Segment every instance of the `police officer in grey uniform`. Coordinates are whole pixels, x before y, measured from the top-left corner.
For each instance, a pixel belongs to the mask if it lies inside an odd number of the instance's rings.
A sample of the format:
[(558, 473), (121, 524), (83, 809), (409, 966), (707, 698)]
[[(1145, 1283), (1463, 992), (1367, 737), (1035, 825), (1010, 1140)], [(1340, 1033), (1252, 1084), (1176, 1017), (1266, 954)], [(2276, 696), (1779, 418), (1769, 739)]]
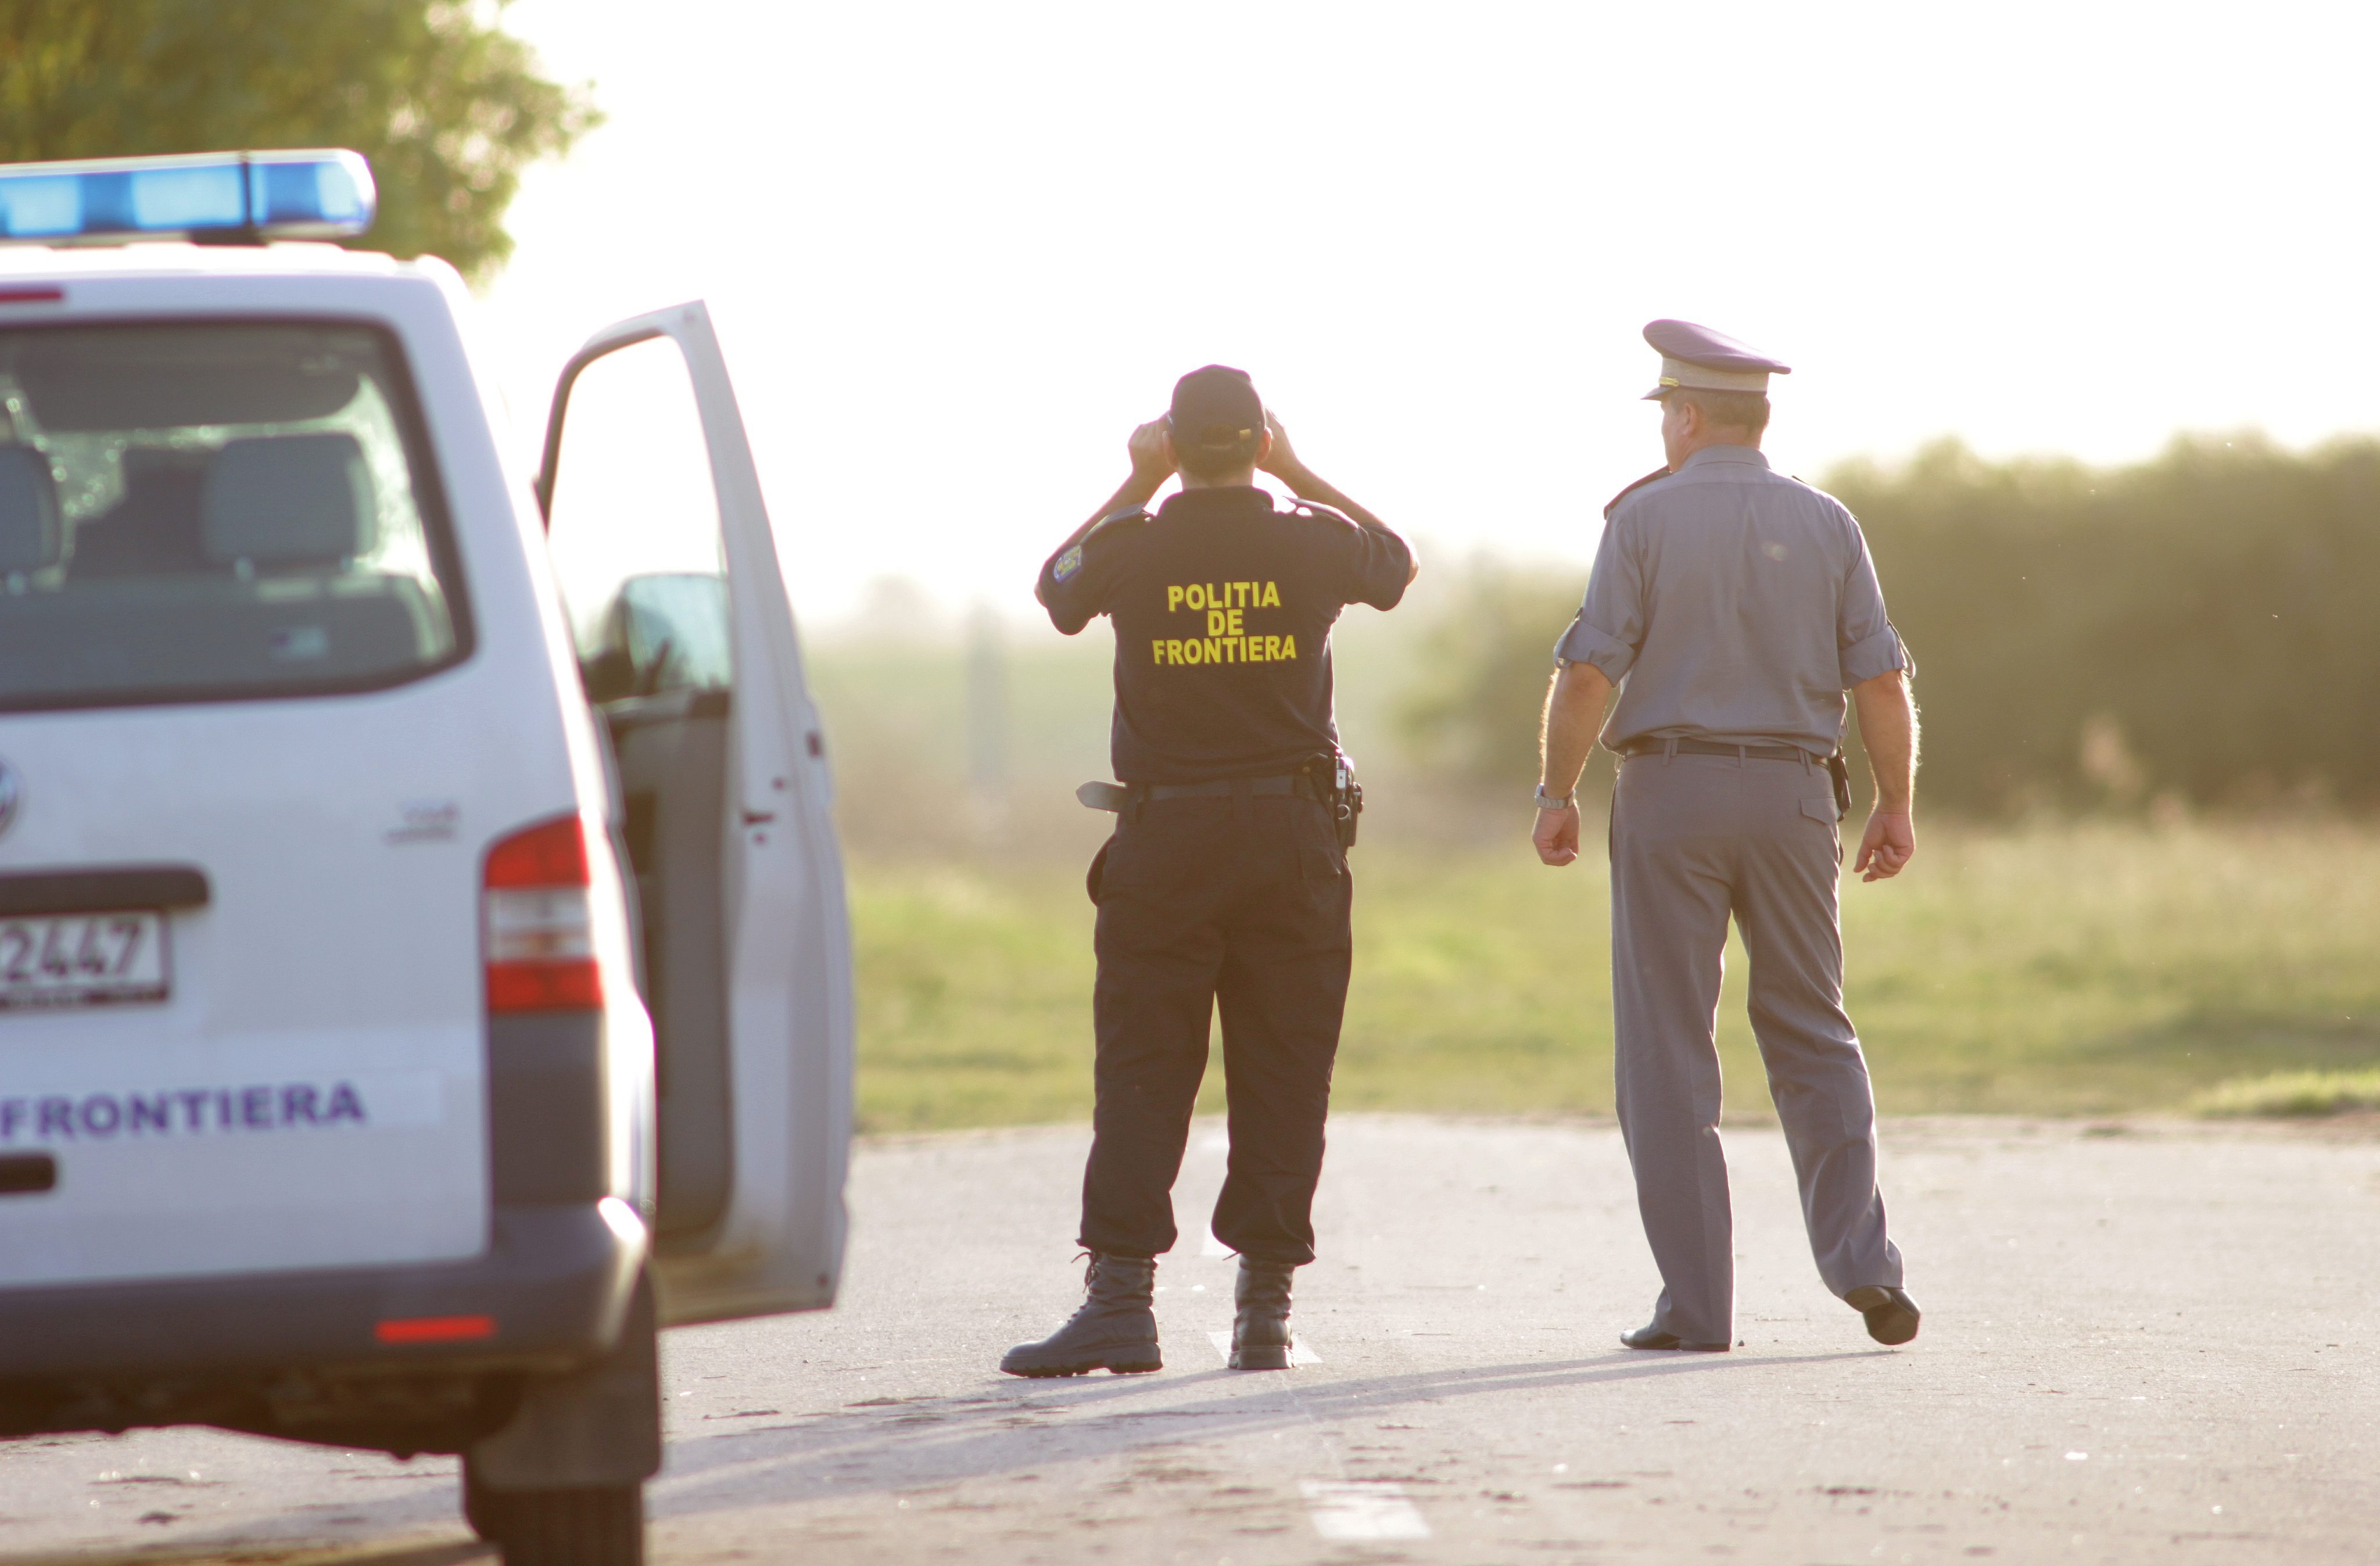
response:
[(1658, 400), (1668, 464), (1613, 500), (1582, 607), (1556, 647), (1558, 667), (1546, 705), (1535, 844), (1545, 864), (1563, 867), (1578, 857), (1581, 822), (1572, 794), (1597, 732), (1621, 759), (1609, 828), (1617, 1109), (1663, 1289), (1650, 1323), (1621, 1337), (1631, 1349), (1725, 1351), (1733, 1341), (1731, 1210), (1719, 1133), (1721, 1083), (1714, 1034), (1727, 925), (1734, 918), (1750, 959), (1749, 1013), (1797, 1174), (1807, 1231), (1822, 1280), (1888, 1345), (1912, 1341), (1919, 1323), (1876, 1186), (1873, 1098), (1862, 1048), (1843, 1006), (1837, 896), (1848, 781), (1839, 752), (1848, 693), (1857, 704), (1876, 797), (1853, 868), (1870, 881), (1897, 876), (1912, 857), (1916, 720), (1907, 684), (1914, 664), (1889, 621), (1861, 528), (1832, 495), (1771, 471), (1758, 446), (1768, 418), (1767, 380), (1790, 369), (1703, 326), (1659, 320), (1644, 333), (1663, 361)]

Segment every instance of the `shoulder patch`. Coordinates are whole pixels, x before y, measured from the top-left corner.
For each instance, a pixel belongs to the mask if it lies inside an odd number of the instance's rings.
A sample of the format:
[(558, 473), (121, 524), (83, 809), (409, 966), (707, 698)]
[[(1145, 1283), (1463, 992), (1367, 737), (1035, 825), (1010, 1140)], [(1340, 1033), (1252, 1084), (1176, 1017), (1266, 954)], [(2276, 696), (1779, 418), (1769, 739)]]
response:
[(1636, 491), (1653, 482), (1671, 476), (1671, 469), (1665, 466), (1634, 480), (1612, 497), (1603, 509), (1603, 516), (1609, 520), (1621, 503)]
[(1056, 561), (1052, 569), (1053, 580), (1062, 583), (1079, 571), (1083, 563), (1083, 547), (1077, 544), (1063, 552)]

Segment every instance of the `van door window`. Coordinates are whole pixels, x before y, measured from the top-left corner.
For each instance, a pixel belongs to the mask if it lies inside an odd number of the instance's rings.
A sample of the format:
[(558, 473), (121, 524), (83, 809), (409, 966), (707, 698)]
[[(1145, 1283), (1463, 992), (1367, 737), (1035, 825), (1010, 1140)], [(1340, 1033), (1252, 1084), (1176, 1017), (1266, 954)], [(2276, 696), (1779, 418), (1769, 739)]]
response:
[(468, 652), (468, 628), (452, 542), (400, 352), (387, 332), (365, 325), (213, 322), (27, 328), (0, 332), (0, 710), (295, 697), (388, 687), (447, 666)]

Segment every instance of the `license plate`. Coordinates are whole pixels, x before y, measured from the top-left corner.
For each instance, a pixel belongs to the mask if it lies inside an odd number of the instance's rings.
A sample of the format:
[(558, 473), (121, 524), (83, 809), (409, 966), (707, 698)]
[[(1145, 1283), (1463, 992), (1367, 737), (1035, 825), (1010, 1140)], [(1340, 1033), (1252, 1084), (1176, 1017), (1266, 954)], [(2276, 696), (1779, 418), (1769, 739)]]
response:
[(168, 995), (170, 969), (165, 916), (156, 910), (122, 910), (61, 915), (33, 915), (0, 918), (0, 1008), (51, 1007), (164, 1001)]

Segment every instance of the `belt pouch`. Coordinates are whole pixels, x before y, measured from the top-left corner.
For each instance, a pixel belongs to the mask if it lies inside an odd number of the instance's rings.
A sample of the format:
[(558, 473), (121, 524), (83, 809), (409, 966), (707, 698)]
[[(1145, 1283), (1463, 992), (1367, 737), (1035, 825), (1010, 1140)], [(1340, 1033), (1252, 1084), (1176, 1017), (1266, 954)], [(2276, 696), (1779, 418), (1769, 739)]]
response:
[(1850, 812), (1852, 801), (1850, 774), (1846, 758), (1840, 752), (1827, 758), (1826, 764), (1832, 782), (1839, 819), (1846, 819)]

